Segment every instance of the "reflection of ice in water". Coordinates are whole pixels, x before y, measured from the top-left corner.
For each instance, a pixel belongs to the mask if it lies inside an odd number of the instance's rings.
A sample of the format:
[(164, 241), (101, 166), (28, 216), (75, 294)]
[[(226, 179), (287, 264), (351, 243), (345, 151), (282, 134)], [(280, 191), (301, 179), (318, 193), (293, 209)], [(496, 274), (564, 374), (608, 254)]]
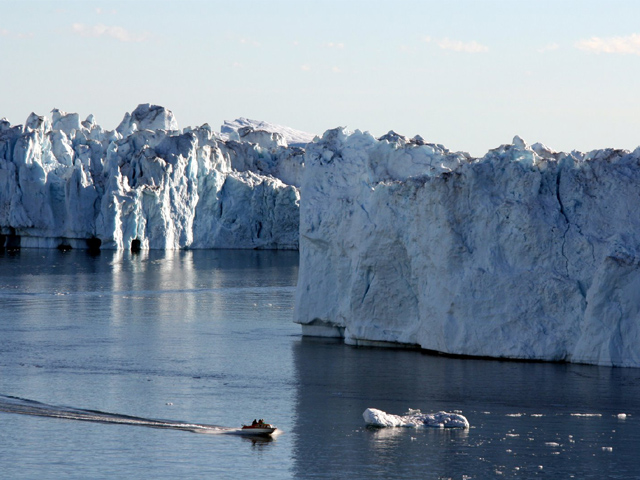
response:
[(448, 428), (449, 429), (430, 428), (421, 430), (424, 432), (421, 436), (415, 437), (415, 430), (409, 430), (406, 428), (381, 428), (370, 425), (366, 428), (371, 432), (370, 434), (375, 442), (380, 442), (380, 445), (387, 446), (392, 443), (394, 444), (402, 438), (410, 438), (411, 441), (420, 440), (425, 440), (430, 441), (431, 435), (435, 435), (441, 439), (442, 435), (453, 436), (459, 441), (467, 438), (469, 434), (469, 429), (458, 428), (454, 429)]
[(389, 440), (397, 437), (400, 435), (404, 434), (403, 430), (399, 429), (391, 428), (378, 428), (374, 429), (372, 433), (376, 440)]

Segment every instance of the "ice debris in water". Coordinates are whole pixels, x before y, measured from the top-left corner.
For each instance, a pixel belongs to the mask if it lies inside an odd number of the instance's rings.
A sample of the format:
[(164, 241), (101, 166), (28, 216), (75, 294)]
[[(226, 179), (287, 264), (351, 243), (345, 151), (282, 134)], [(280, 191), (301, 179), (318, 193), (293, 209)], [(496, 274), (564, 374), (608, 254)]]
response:
[(368, 425), (379, 427), (409, 427), (460, 428), (469, 429), (469, 422), (463, 415), (455, 413), (450, 413), (442, 411), (435, 413), (427, 414), (420, 411), (411, 409), (403, 415), (395, 415), (373, 408), (367, 408), (363, 413), (363, 418)]

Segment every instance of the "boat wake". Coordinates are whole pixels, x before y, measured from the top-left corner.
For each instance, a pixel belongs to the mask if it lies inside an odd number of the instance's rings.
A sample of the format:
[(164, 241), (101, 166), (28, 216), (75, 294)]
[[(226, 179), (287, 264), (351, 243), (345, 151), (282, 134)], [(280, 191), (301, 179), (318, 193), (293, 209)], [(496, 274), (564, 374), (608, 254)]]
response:
[(163, 429), (179, 430), (207, 434), (216, 434), (247, 435), (242, 429), (208, 424), (199, 424), (177, 421), (152, 419), (107, 412), (46, 404), (33, 400), (12, 396), (0, 395), (0, 412), (83, 421), (110, 424), (132, 425)]
[(409, 427), (458, 428), (469, 429), (469, 422), (463, 415), (456, 413), (440, 412), (428, 414), (423, 413), (419, 410), (410, 410), (403, 415), (393, 415), (377, 409), (371, 408), (367, 408), (363, 413), (363, 418), (368, 425), (379, 427)]

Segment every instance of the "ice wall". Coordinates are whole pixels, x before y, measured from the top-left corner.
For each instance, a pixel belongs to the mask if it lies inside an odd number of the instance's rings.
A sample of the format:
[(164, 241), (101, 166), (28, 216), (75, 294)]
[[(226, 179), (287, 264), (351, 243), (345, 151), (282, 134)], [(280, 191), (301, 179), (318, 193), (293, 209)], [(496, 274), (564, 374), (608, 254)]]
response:
[(307, 147), (301, 191), (300, 266), (294, 318), (308, 335), (342, 336), (348, 344), (412, 345), (450, 354), (564, 361), (605, 365), (640, 366), (640, 148), (632, 152), (608, 149), (587, 153), (556, 153), (539, 144), (529, 146), (519, 137), (477, 159), (416, 138), (410, 140), (392, 132), (378, 140), (365, 133), (335, 129)]
[(249, 248), (296, 249), (298, 245), (299, 192), (296, 186), (302, 166), (303, 150), (288, 147), (286, 142), (264, 145), (265, 132), (255, 132), (248, 126), (243, 141), (225, 141), (207, 125), (180, 130), (172, 113), (163, 107), (144, 104), (125, 116), (121, 124), (113, 131), (103, 130), (90, 116), (82, 122), (78, 115), (54, 110), (51, 119), (32, 114), (24, 125), (13, 126), (6, 120), (0, 121), (0, 245), (31, 247), (82, 247), (99, 245), (103, 248), (129, 249), (132, 245), (145, 249), (212, 248)]

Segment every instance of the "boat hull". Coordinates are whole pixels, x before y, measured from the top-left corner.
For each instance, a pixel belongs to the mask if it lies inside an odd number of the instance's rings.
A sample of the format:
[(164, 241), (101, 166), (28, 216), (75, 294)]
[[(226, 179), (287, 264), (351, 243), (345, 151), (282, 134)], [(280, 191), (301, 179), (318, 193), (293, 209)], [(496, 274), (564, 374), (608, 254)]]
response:
[(237, 434), (253, 436), (251, 435), (258, 435), (260, 436), (271, 435), (278, 429), (274, 427), (264, 428), (256, 428), (250, 427), (252, 428), (243, 428), (237, 431)]

